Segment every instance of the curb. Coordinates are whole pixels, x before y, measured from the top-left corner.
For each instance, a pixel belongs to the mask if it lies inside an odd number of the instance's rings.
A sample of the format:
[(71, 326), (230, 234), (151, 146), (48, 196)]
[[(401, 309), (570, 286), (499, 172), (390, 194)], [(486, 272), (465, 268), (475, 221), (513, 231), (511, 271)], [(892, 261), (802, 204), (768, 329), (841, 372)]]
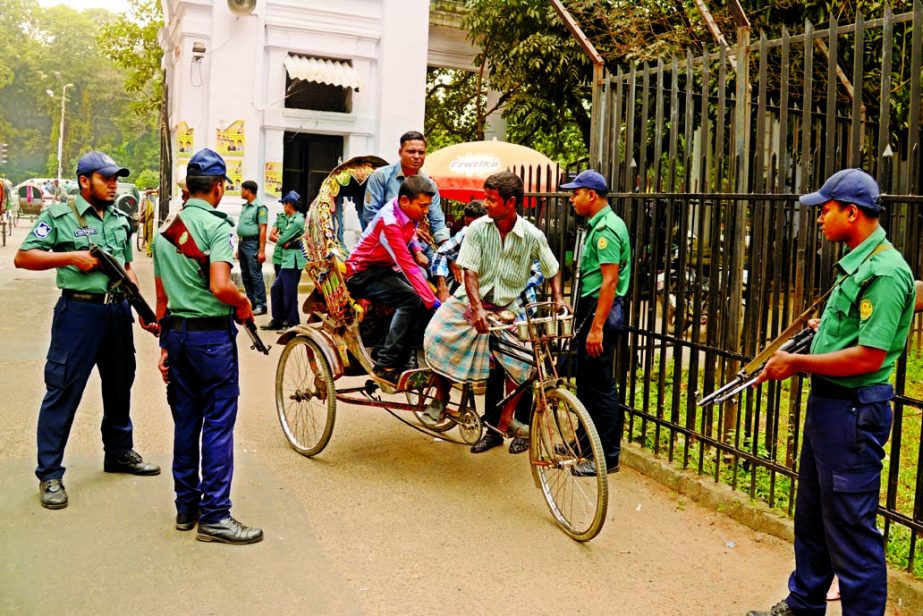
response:
[[(752, 529), (793, 543), (794, 529), (793, 521), (774, 512), (764, 503), (750, 499), (747, 495), (690, 471), (679, 470), (664, 458), (658, 457), (634, 443), (622, 443), (620, 459), (621, 463), (689, 498), (700, 505), (723, 514)], [(905, 571), (896, 569), (888, 564), (888, 601), (898, 614), (923, 614), (923, 582)]]

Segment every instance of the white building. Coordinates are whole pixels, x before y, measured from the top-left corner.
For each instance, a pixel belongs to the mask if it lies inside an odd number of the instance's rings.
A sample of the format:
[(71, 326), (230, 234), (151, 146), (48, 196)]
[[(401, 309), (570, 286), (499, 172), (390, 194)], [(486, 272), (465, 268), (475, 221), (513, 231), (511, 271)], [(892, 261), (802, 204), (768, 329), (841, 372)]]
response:
[[(470, 69), (474, 52), (457, 26), (437, 9), (432, 25), (430, 0), (256, 0), (250, 14), (236, 15), (228, 5), (246, 5), (248, 0), (162, 0), (166, 24), (161, 34), (168, 93), (168, 111), (175, 170), (183, 169), (190, 153), (207, 146), (224, 154), (232, 171), (238, 167), (240, 179), (258, 181), (262, 193), (275, 168), (281, 170), (281, 190), (296, 190), (310, 201), (330, 169), (340, 161), (356, 155), (376, 154), (390, 161), (395, 160), (400, 135), (407, 130), (423, 130), (427, 65)], [(242, 127), (242, 134), (228, 141), (219, 140), (219, 132)], [(226, 208), (235, 214), (240, 201), (229, 195)], [(279, 192), (261, 194), (266, 203), (273, 203)]]

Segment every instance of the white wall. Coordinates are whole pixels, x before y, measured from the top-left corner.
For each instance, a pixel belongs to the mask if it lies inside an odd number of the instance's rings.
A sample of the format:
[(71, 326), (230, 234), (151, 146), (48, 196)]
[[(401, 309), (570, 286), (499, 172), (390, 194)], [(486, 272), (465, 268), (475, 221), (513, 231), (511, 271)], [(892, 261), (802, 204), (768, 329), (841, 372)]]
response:
[[(399, 136), (407, 130), (423, 130), (429, 20), (429, 0), (258, 0), (254, 14), (239, 17), (230, 12), (225, 0), (162, 0), (166, 24), (161, 36), (170, 97), (170, 120), (176, 154), (176, 127), (182, 120), (195, 130), (194, 150), (216, 147), (216, 129), (223, 129), (236, 120), (245, 121), (244, 179), (254, 179), (262, 186), (265, 161), (282, 161), (285, 131), (344, 136), (344, 158), (373, 153), (391, 161), (396, 160)], [(351, 60), (363, 86), (353, 94), (353, 109), (349, 114), (290, 109), (284, 107), (286, 73), (282, 62), (289, 53)], [(241, 200), (228, 196), (221, 208), (236, 217)], [(192, 46), (197, 41), (207, 46), (204, 58), (193, 60)], [(275, 206), (275, 199), (265, 198), (266, 203)]]

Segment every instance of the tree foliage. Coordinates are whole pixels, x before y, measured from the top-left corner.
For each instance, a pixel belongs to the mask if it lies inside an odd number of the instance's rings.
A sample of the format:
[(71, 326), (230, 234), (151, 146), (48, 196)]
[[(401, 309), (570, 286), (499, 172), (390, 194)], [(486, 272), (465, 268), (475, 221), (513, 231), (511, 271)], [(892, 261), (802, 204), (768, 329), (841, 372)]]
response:
[(0, 42), (0, 141), (9, 144), (9, 163), (0, 168), (0, 173), (18, 182), (29, 177), (54, 175), (57, 170), (57, 147), (63, 85), (72, 83), (67, 92), (62, 173), (68, 177), (72, 174), (79, 156), (92, 148), (107, 151), (136, 174), (146, 169), (156, 170), (159, 166), (159, 139), (156, 110), (150, 109), (139, 116), (136, 103), (142, 94), (128, 91), (131, 74), (108, 58), (95, 35), (119, 21), (118, 17), (105, 10), (78, 11), (65, 6), (41, 7), (36, 0), (0, 0), (0, 27), (4, 28)]
[[(472, 43), (480, 49), (475, 64), (485, 72), (479, 91), (482, 97), (488, 88), (500, 92), (509, 140), (533, 147), (561, 161), (572, 161), (584, 155), (589, 142), (592, 66), (547, 0), (466, 0), (463, 24)], [(717, 42), (694, 0), (564, 0), (564, 4), (604, 59), (610, 71), (659, 58), (683, 57), (689, 49), (696, 55), (717, 49)], [(882, 0), (740, 0), (755, 41), (761, 32), (769, 38), (780, 37), (784, 26), (792, 35), (804, 31), (805, 20), (824, 28), (832, 14), (841, 24), (853, 22), (860, 10), (867, 20), (882, 16), (888, 3)], [(431, 72), (427, 113), (428, 129), (438, 140), (461, 141), (477, 138), (487, 108), (477, 104), (476, 72), (451, 77)], [(880, 57), (880, 31), (869, 31), (865, 51), (868, 69), (863, 96), (870, 111), (876, 104), (876, 57)], [(736, 25), (727, 0), (704, 0), (728, 46), (736, 44)], [(895, 57), (909, 57), (909, 37), (895, 38)], [(912, 0), (893, 0), (890, 5), (895, 13), (911, 10)], [(895, 75), (893, 103), (897, 110), (901, 104), (900, 88), (907, 86)], [(845, 45), (840, 54), (841, 66), (851, 66), (851, 50)]]

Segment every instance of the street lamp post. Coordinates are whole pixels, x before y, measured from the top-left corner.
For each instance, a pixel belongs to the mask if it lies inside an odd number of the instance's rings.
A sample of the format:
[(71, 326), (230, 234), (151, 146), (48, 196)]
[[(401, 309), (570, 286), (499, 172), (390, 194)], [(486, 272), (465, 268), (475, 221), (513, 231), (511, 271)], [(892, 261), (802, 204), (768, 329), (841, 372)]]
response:
[[(62, 177), (62, 166), (64, 131), (64, 126), (66, 102), (66, 95), (67, 89), (75, 85), (72, 83), (62, 85), (61, 102), (61, 107), (59, 133), (57, 152), (57, 159), (58, 163), (57, 174), (57, 179), (60, 181)], [(54, 97), (54, 92), (50, 90), (46, 90), (46, 92), (49, 96)]]

